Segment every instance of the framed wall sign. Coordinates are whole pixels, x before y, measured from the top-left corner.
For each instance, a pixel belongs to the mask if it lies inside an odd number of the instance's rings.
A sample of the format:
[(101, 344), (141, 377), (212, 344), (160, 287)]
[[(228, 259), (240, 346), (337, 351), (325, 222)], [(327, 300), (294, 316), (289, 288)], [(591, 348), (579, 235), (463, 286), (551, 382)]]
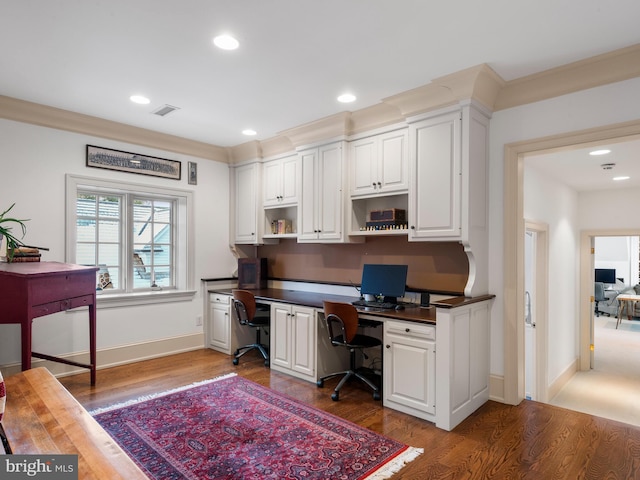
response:
[(189, 161), (188, 164), (188, 183), (192, 185), (197, 185), (197, 163)]
[(86, 166), (92, 167), (154, 176), (178, 180), (181, 180), (181, 162), (179, 161), (165, 159), (105, 148), (91, 145), (87, 145), (86, 154)]

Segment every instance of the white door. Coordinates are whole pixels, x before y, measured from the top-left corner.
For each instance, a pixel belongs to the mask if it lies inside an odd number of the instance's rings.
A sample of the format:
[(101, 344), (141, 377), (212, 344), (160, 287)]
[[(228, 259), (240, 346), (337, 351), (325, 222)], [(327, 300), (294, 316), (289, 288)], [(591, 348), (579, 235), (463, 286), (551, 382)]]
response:
[(525, 302), (524, 300), (525, 311), (525, 398), (529, 400), (537, 400), (536, 389), (536, 330), (534, 301), (535, 295), (535, 256), (536, 232), (527, 230), (525, 234)]

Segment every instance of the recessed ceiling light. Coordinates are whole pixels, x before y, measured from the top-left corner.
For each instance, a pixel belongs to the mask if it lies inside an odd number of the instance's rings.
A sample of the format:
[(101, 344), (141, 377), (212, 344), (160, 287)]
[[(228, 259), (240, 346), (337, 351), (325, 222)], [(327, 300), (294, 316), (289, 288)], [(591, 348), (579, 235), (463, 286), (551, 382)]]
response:
[(616, 181), (621, 181), (630, 179), (630, 177), (628, 176), (620, 176), (616, 177), (613, 177), (613, 180)]
[(253, 136), (257, 134), (257, 132), (255, 130), (251, 129), (246, 129), (242, 131), (243, 134), (249, 136)]
[(356, 98), (353, 94), (347, 93), (340, 95), (337, 99), (339, 102), (344, 103), (350, 103), (355, 101), (357, 99)]
[(596, 156), (601, 155), (605, 155), (611, 152), (611, 150), (607, 149), (603, 149), (599, 150), (596, 150), (589, 152), (589, 155)]
[(217, 36), (213, 39), (213, 42), (218, 48), (226, 50), (234, 50), (238, 48), (239, 44), (238, 40), (231, 36), (232, 35), (225, 34)]
[(130, 95), (130, 100), (135, 103), (145, 105), (150, 103), (150, 99), (144, 96), (140, 95), (132, 95), (131, 97)]

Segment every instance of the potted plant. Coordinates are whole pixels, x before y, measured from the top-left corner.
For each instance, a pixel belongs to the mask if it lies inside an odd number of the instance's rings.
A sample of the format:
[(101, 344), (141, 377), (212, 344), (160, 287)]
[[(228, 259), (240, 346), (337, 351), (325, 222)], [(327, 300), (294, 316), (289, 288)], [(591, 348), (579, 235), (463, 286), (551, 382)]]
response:
[[(1, 246), (3, 237), (6, 238), (7, 248), (7, 256), (10, 261), (13, 256), (14, 249), (23, 245), (22, 241), (20, 239), (23, 238), (26, 233), (26, 226), (24, 222), (28, 221), (28, 219), (19, 219), (7, 216), (8, 214), (15, 205), (15, 203), (0, 214), (0, 246)], [(19, 226), (23, 232), (19, 240), (12, 232), (12, 227)]]

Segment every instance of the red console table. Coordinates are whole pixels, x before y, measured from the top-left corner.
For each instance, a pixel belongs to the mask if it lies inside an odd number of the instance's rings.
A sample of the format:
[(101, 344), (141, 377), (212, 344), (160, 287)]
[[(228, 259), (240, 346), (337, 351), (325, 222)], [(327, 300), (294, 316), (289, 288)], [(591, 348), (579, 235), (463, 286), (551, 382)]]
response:
[[(95, 385), (96, 379), (96, 273), (99, 268), (54, 262), (29, 262), (27, 263), (0, 263), (0, 324), (21, 324), (21, 348), (22, 370), (31, 369), (31, 357), (35, 357), (90, 369), (91, 373), (91, 385)], [(89, 313), (89, 338), (90, 364), (84, 364), (40, 353), (32, 352), (32, 323), (34, 318), (72, 309), (87, 305)]]

